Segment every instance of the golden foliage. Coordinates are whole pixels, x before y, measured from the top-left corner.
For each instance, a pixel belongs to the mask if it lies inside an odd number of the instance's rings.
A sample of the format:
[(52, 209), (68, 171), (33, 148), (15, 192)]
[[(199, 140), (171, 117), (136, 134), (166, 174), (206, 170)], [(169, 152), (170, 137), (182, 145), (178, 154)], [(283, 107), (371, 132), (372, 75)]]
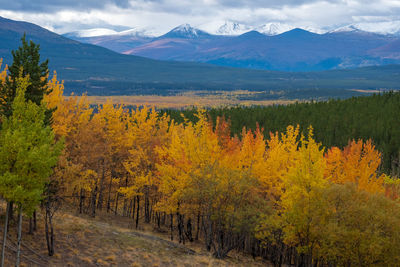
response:
[(356, 141), (352, 140), (349, 145), (342, 150), (336, 147), (331, 148), (326, 154), (327, 165), (325, 175), (328, 179), (337, 184), (354, 183), (357, 185), (360, 190), (364, 190), (371, 193), (380, 192), (384, 192), (384, 175), (378, 175), (378, 168), (381, 162), (381, 155), (375, 148), (370, 139), (365, 144), (362, 140)]

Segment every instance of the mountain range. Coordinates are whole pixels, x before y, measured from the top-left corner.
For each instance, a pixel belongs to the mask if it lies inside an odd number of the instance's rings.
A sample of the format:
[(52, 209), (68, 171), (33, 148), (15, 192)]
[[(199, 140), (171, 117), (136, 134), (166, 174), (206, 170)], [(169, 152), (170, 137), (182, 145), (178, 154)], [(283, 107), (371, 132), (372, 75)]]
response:
[[(193, 62), (161, 61), (138, 56), (121, 54), (99, 46), (79, 42), (49, 31), (37, 25), (21, 21), (15, 21), (0, 17), (0, 57), (8, 64), (12, 62), (11, 51), (17, 49), (21, 43), (20, 39), (25, 32), (28, 39), (40, 44), (42, 60), (48, 58), (50, 62), (49, 66), (51, 70), (57, 70), (58, 78), (64, 80), (67, 94), (74, 92), (78, 94), (86, 92), (90, 95), (168, 94), (189, 90), (250, 90), (264, 92), (257, 95), (265, 99), (288, 98), (295, 98), (299, 99), (310, 98), (345, 97), (360, 94), (359, 90), (381, 90), (400, 89), (400, 65), (390, 65), (379, 67), (370, 67), (347, 70), (337, 70), (317, 72), (290, 72), (270, 71), (218, 66), (210, 64)], [(164, 39), (182, 43), (182, 32), (188, 42), (214, 37), (205, 31), (182, 27), (164, 35)], [(294, 30), (274, 37), (275, 38), (303, 36), (315, 38), (315, 34), (300, 30)], [(266, 36), (253, 31), (237, 37), (236, 45), (240, 46), (241, 38), (245, 41), (252, 37), (255, 41)], [(376, 55), (397, 49), (396, 43), (391, 43), (373, 51)], [(130, 33), (121, 36), (139, 36)]]
[[(146, 34), (144, 30), (138, 31), (133, 30), (113, 34), (97, 36), (85, 36), (81, 34), (66, 34), (65, 36), (82, 42), (102, 46), (122, 54), (136, 55), (159, 60), (169, 60), (208, 63), (223, 66), (270, 70), (285, 71), (313, 71), (352, 68), (400, 63), (400, 46), (397, 45), (400, 39), (400, 35), (392, 34), (380, 34), (361, 30), (353, 25), (343, 27), (324, 33), (317, 33), (298, 28), (293, 28), (289, 25), (283, 24), (265, 24), (254, 30), (244, 25), (227, 22), (214, 31), (219, 34), (213, 34), (186, 24), (181, 25), (162, 35), (157, 37)], [(210, 25), (204, 27), (210, 29)]]

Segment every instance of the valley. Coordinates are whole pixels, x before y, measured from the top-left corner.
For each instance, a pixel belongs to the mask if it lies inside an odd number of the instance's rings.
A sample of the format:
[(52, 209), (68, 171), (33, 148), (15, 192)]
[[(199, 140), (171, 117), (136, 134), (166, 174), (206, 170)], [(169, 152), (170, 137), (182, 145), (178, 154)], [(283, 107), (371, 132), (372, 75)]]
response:
[[(12, 50), (18, 48), (22, 34), (27, 33), (27, 38), (40, 44), (42, 59), (50, 58), (49, 65), (51, 72), (55, 71), (64, 81), (66, 95), (87, 93), (92, 96), (141, 95), (178, 95), (188, 91), (229, 91), (244, 90), (262, 92), (257, 100), (276, 100), (345, 98), (364, 94), (359, 90), (373, 90), (384, 91), (400, 89), (400, 65), (373, 66), (360, 68), (307, 72), (291, 72), (260, 70), (222, 66), (204, 63), (156, 60), (138, 56), (120, 54), (98, 46), (81, 43), (64, 37), (30, 23), (14, 21), (0, 18), (0, 56), (5, 64), (10, 64)], [(278, 40), (285, 36), (289, 37), (295, 34), (317, 36), (303, 31), (293, 30), (282, 37), (280, 35), (269, 37), (252, 32), (247, 35), (255, 34), (255, 38), (274, 38)]]

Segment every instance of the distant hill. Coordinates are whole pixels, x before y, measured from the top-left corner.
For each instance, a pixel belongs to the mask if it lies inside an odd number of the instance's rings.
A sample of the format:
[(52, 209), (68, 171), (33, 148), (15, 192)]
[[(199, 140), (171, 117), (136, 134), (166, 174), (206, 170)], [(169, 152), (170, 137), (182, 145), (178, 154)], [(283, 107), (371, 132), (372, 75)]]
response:
[[(64, 79), (67, 93), (74, 91), (79, 94), (85, 92), (91, 95), (167, 94), (172, 94), (180, 91), (193, 90), (237, 90), (241, 89), (265, 91), (264, 98), (296, 98), (345, 97), (360, 94), (352, 89), (368, 90), (393, 89), (400, 89), (400, 65), (392, 65), (381, 67), (371, 67), (352, 70), (341, 70), (322, 72), (295, 73), (268, 71), (223, 67), (207, 64), (170, 61), (162, 61), (129, 55), (123, 55), (98, 46), (78, 42), (56, 34), (31, 23), (15, 21), (0, 17), (0, 55), (7, 63), (11, 63), (11, 50), (16, 49), (20, 44), (20, 38), (26, 31), (27, 37), (40, 45), (42, 58), (49, 58), (51, 70), (57, 70), (60, 79)], [(251, 37), (256, 41), (265, 37), (257, 32), (251, 32), (237, 37), (237, 45)], [(298, 31), (293, 31), (274, 38), (293, 38), (293, 35), (310, 36), (314, 39), (314, 34)], [(166, 40), (181, 40), (170, 36)], [(194, 40), (203, 38), (192, 38)]]
[[(129, 37), (125, 36), (109, 35), (90, 37), (71, 37), (82, 42), (103, 46), (119, 53), (142, 56), (154, 59), (209, 63), (224, 66), (283, 71), (312, 71), (353, 68), (378, 65), (399, 64), (400, 60), (398, 53), (400, 49), (398, 45), (394, 47), (398, 54), (377, 52), (382, 47), (397, 44), (400, 40), (399, 36), (393, 35), (385, 35), (362, 31), (353, 26), (346, 27), (322, 34), (317, 34), (298, 28), (292, 29), (287, 25), (272, 24), (261, 27), (257, 31), (251, 30), (240, 35), (227, 35), (226, 32), (241, 32), (245, 27), (241, 25), (223, 25), (220, 35), (213, 35), (185, 24), (173, 29), (169, 32), (159, 37), (139, 36)], [(278, 34), (272, 34), (282, 32), (285, 28), (289, 31)]]
[[(214, 35), (192, 27), (188, 24), (184, 24), (159, 37), (118, 35), (114, 34), (92, 37), (71, 36), (71, 38), (87, 43), (103, 46), (119, 53), (141, 56), (161, 60), (169, 60), (208, 63), (223, 66), (282, 71), (313, 71), (352, 68), (393, 64), (400, 64), (400, 46), (397, 45), (400, 40), (399, 35), (385, 35), (363, 31), (353, 26), (346, 27), (322, 34), (313, 33), (299, 28), (292, 29), (287, 25), (272, 24), (259, 27), (259, 31), (251, 30), (240, 35), (228, 35), (227, 32), (236, 33), (246, 29), (243, 25), (235, 24), (227, 24), (222, 26), (220, 35)], [(390, 45), (390, 53), (381, 50)], [(288, 31), (278, 34), (272, 34), (282, 32), (282, 28)]]

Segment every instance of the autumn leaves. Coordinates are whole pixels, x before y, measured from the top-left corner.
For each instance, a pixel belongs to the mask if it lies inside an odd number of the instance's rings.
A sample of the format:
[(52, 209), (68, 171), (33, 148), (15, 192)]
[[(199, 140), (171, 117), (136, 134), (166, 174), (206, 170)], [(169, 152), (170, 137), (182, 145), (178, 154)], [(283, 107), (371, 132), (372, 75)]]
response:
[[(48, 83), (53, 92), (45, 97), (50, 108), (57, 107), (53, 115), (53, 128), (58, 136), (65, 136), (66, 148), (55, 173), (63, 185), (64, 194), (75, 196), (80, 210), (94, 215), (102, 209), (134, 218), (138, 227), (139, 217), (148, 223), (156, 222), (158, 226), (169, 226), (172, 238), (177, 228), (179, 241), (191, 240), (195, 237), (202, 238), (206, 246), (217, 258), (225, 257), (230, 250), (241, 247), (245, 240), (261, 241), (274, 252), (270, 259), (275, 262), (295, 262), (309, 265), (317, 263), (357, 263), (369, 264), (398, 260), (398, 250), (391, 245), (399, 243), (398, 237), (400, 230), (394, 223), (400, 222), (398, 204), (392, 200), (397, 197), (398, 183), (389, 177), (378, 173), (381, 156), (370, 141), (352, 141), (343, 150), (336, 147), (326, 149), (315, 141), (311, 126), (306, 136), (299, 132), (299, 127), (288, 126), (284, 133), (271, 133), (269, 138), (265, 139), (262, 129), (254, 131), (243, 130), (240, 137), (232, 137), (229, 124), (225, 119), (219, 118), (214, 126), (209, 121), (205, 111), (198, 111), (196, 122), (185, 119), (184, 123), (178, 124), (153, 109), (145, 108), (129, 110), (120, 105), (114, 105), (109, 101), (95, 111), (87, 104), (84, 97), (62, 98), (62, 86), (54, 79)], [(294, 246), (297, 252), (289, 253)]]

